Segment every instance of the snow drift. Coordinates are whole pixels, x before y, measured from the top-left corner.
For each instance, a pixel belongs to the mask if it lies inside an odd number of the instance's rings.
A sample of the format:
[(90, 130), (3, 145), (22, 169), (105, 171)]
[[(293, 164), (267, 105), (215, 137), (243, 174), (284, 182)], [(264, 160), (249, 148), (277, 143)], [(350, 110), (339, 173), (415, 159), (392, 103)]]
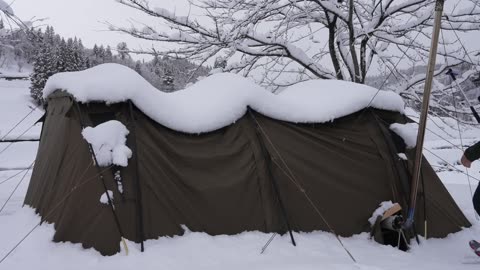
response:
[(214, 131), (233, 123), (243, 116), (249, 107), (271, 118), (296, 123), (324, 123), (356, 112), (369, 106), (374, 108), (395, 111), (403, 113), (404, 104), (400, 96), (392, 92), (380, 91), (371, 87), (344, 81), (328, 80), (314, 80), (300, 83), (285, 89), (280, 94), (274, 94), (257, 85), (250, 80), (239, 75), (228, 73), (214, 74), (183, 90), (172, 93), (164, 93), (155, 88), (134, 71), (127, 67), (117, 64), (103, 64), (87, 70), (78, 72), (60, 73), (52, 76), (47, 82), (44, 91), (45, 99), (54, 91), (60, 89), (72, 94), (79, 102), (105, 102), (109, 104), (122, 102), (130, 100), (141, 110), (152, 119), (165, 126), (175, 130), (190, 133), (198, 133)]

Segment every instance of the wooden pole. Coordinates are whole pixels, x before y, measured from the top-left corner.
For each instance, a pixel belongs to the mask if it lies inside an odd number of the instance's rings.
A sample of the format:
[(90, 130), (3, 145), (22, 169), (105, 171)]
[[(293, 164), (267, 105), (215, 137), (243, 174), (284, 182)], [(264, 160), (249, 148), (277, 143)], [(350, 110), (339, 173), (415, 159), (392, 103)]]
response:
[(423, 104), (421, 113), (418, 133), (417, 138), (415, 161), (414, 171), (412, 177), (411, 186), (410, 203), (408, 213), (408, 217), (404, 227), (410, 228), (413, 225), (416, 205), (419, 182), (420, 178), (421, 166), (423, 155), (423, 148), (426, 125), (429, 107), (430, 96), (435, 68), (439, 37), (444, 4), (445, 0), (436, 0), (435, 15), (433, 32), (430, 52), (423, 97)]

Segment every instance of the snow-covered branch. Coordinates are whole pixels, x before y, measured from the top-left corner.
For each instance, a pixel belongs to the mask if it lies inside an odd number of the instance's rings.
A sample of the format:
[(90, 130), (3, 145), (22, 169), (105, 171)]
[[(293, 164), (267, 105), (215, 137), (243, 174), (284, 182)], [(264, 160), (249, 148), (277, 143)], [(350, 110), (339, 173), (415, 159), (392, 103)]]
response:
[[(202, 63), (220, 56), (228, 63), (224, 69), (249, 74), (255, 69), (258, 80), (269, 84), (274, 88), (310, 78), (318, 78), (327, 79), (334, 78), (364, 83), (369, 74), (373, 62), (395, 73), (398, 61), (416, 63), (428, 55), (433, 19), (435, 0), (225, 0), (190, 0), (192, 7), (199, 16), (181, 16), (164, 9), (151, 6), (148, 0), (116, 0), (121, 4), (131, 7), (159, 20), (166, 27), (158, 28), (151, 24), (133, 24), (130, 28), (110, 25), (111, 30), (126, 33), (138, 38), (154, 41), (179, 44), (175, 50), (164, 50), (163, 53), (197, 60)], [(476, 0), (461, 0), (462, 4), (455, 5), (455, 9), (446, 11), (442, 25), (443, 31), (474, 31), (479, 30), (480, 8)], [(452, 63), (469, 61), (460, 51), (461, 47), (458, 42), (444, 41), (441, 46), (447, 47), (440, 55)], [(280, 71), (286, 76), (279, 76)]]

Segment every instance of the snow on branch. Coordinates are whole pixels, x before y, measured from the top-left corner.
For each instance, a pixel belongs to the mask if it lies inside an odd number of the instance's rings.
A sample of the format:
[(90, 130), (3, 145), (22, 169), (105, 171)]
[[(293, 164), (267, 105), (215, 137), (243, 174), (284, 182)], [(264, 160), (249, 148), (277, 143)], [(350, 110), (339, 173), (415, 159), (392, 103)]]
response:
[(5, 12), (3, 13), (7, 14), (11, 16), (13, 16), (15, 15), (13, 10), (11, 6), (11, 4), (7, 4), (4, 0), (0, 0), (0, 11)]
[[(361, 83), (365, 82), (373, 63), (378, 63), (383, 68), (396, 70), (395, 59), (405, 58), (404, 62), (415, 64), (420, 59), (424, 59), (429, 50), (435, 0), (351, 0), (347, 1), (329, 0), (190, 0), (192, 12), (187, 16), (180, 16), (166, 9), (150, 6), (149, 0), (117, 0), (117, 2), (140, 11), (167, 25), (169, 29), (157, 29), (153, 23), (148, 25), (134, 24), (129, 28), (110, 25), (111, 30), (126, 33), (138, 38), (165, 43), (175, 43), (181, 45), (173, 50), (165, 50), (159, 53), (197, 60), (202, 64), (221, 56), (227, 63), (225, 70), (251, 74), (252, 70), (256, 70), (256, 80), (265, 83), (273, 89), (310, 78), (330, 79), (334, 78)], [(474, 31), (480, 28), (480, 8), (476, 0), (460, 0), (462, 8), (447, 10), (442, 27), (445, 31)], [(458, 52), (460, 44), (453, 42), (444, 42), (448, 48), (444, 54), (452, 62), (457, 60), (467, 62)]]

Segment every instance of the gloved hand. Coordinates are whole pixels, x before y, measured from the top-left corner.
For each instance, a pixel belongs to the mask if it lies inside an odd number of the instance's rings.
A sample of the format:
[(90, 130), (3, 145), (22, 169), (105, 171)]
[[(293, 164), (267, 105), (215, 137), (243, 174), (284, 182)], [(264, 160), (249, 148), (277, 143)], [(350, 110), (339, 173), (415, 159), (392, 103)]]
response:
[(465, 155), (462, 155), (461, 160), (460, 160), (462, 165), (467, 168), (470, 168), (471, 166), (472, 161), (471, 163), (471, 161), (467, 159)]

